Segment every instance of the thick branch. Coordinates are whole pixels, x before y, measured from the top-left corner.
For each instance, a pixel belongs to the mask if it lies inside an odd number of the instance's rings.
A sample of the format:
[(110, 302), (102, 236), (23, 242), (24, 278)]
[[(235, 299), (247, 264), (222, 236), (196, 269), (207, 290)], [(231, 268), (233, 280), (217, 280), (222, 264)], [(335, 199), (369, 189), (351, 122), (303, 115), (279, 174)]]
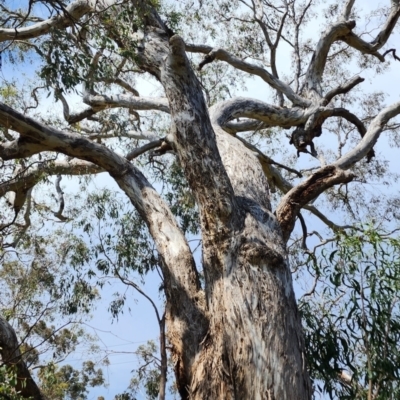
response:
[(44, 146), (38, 145), (38, 143), (33, 140), (31, 140), (24, 138), (20, 138), (12, 141), (13, 142), (0, 143), (0, 157), (4, 160), (10, 160), (16, 158), (22, 158), (31, 156), (47, 149)]
[(371, 122), (363, 138), (354, 149), (350, 151), (333, 164), (338, 168), (345, 169), (351, 168), (355, 163), (359, 161), (371, 151), (388, 121), (396, 116), (400, 114), (400, 102), (397, 102), (381, 111)]
[(354, 6), (355, 0), (347, 0), (347, 1), (342, 11), (342, 20), (346, 21), (349, 20), (353, 6)]
[(306, 90), (309, 94), (309, 96), (317, 95), (318, 97), (322, 96), (321, 82), (329, 51), (333, 43), (339, 39), (350, 33), (355, 26), (355, 21), (347, 21), (345, 22), (340, 22), (330, 27), (322, 36), (317, 45), (307, 71), (304, 84)]
[(315, 110), (315, 108), (312, 108), (305, 110), (298, 108), (282, 108), (265, 103), (259, 100), (238, 97), (236, 98), (221, 102), (215, 105), (211, 108), (210, 113), (212, 116), (212, 123), (221, 126), (224, 130), (226, 125), (229, 127), (229, 122), (234, 119), (242, 117), (254, 119), (261, 121), (271, 126), (281, 126), (279, 127), (289, 128), (306, 122)]
[(169, 109), (168, 102), (166, 98), (138, 97), (130, 95), (114, 94), (116, 95), (91, 95), (87, 94), (89, 95), (85, 95), (83, 101), (94, 109), (116, 108), (117, 107), (131, 108), (137, 110), (157, 110), (169, 113)]
[(285, 239), (287, 241), (293, 229), (297, 215), (301, 208), (329, 188), (337, 184), (350, 182), (354, 177), (354, 175), (346, 172), (332, 165), (329, 165), (317, 171), (303, 182), (291, 189), (281, 200), (276, 211), (276, 215), (281, 227)]
[(38, 37), (47, 33), (53, 28), (62, 28), (70, 26), (79, 20), (84, 15), (92, 11), (98, 11), (111, 4), (115, 3), (115, 0), (77, 0), (67, 6), (63, 15), (57, 15), (44, 21), (39, 22), (23, 28), (6, 28), (0, 29), (0, 43), (9, 40), (24, 40)]

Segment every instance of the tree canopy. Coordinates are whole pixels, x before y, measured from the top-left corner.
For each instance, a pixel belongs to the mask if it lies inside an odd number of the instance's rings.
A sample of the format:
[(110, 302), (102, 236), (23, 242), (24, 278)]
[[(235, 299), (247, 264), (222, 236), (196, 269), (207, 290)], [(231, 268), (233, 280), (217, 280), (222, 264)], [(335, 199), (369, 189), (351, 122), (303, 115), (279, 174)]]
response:
[[(90, 387), (104, 384), (103, 372), (89, 356), (79, 372), (68, 365), (59, 365), (83, 339), (93, 343), (81, 325), (103, 294), (106, 282), (120, 282), (107, 310), (117, 319), (133, 291), (150, 302), (159, 328), (159, 339), (137, 349), (142, 362), (128, 389), (117, 399), (133, 399), (142, 390), (150, 398), (166, 399), (169, 371), (174, 371), (176, 395), (183, 399), (305, 399), (329, 397), (340, 399), (398, 399), (400, 367), (399, 252), (398, 173), (389, 154), (398, 153), (400, 103), (395, 89), (385, 93), (377, 83), (400, 66), (396, 50), (400, 1), (392, 0), (378, 6), (375, 2), (298, 0), (169, 1), (147, 0), (30, 0), (18, 2), (0, 1), (0, 51), (3, 76), (0, 88), (0, 261), (0, 332), (0, 392), (9, 398), (85, 398)], [(147, 294), (142, 284), (153, 275), (159, 276), (161, 303)]]

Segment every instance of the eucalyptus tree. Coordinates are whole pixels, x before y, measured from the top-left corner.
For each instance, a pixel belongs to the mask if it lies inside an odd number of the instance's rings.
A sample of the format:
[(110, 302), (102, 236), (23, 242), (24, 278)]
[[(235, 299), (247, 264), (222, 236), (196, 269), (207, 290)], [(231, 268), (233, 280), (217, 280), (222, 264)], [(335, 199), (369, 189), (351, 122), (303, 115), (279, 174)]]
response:
[[(166, 331), (180, 397), (196, 399), (310, 399), (313, 393), (307, 370), (305, 348), (288, 259), (288, 244), (298, 216), (306, 238), (306, 223), (300, 213), (305, 208), (333, 230), (348, 228), (331, 221), (316, 205), (319, 198), (337, 207), (343, 205), (349, 212), (347, 219), (358, 220), (354, 207), (373, 210), (377, 218), (394, 205), (392, 198), (386, 206), (360, 202), (361, 184), (384, 179), (385, 167), (372, 150), (384, 130), (396, 131), (395, 117), (400, 113), (399, 101), (384, 107), (378, 94), (363, 97), (359, 90), (364, 79), (350, 71), (357, 69), (384, 72), (390, 61), (397, 62), (396, 49), (388, 47), (400, 14), (400, 1), (393, 0), (367, 14), (355, 0), (329, 3), (323, 11), (311, 0), (270, 2), (265, 0), (170, 2), (135, 0), (28, 1), (25, 10), (11, 9), (6, 1), (1, 6), (3, 61), (8, 54), (14, 60), (32, 53), (45, 89), (63, 104), (64, 122), (40, 116), (40, 108), (32, 109), (40, 103), (39, 86), (32, 91), (31, 103), (0, 103), (2, 178), (0, 193), (11, 205), (10, 213), (4, 213), (1, 222), (4, 236), (16, 238), (2, 245), (18, 247), (18, 232), (34, 229), (30, 224), (29, 200), (35, 187), (51, 176), (109, 174), (128, 198), (148, 229), (158, 253), (166, 302)], [(146, 176), (138, 157), (150, 151), (154, 171), (157, 165), (156, 157), (167, 152), (179, 164), (198, 211), (202, 245), (200, 266), (195, 260), (181, 224), (182, 220)], [(234, 96), (235, 85), (249, 76), (256, 77), (265, 85), (265, 100)], [(141, 96), (135, 80), (137, 75), (158, 82), (159, 96)], [(57, 178), (55, 184), (59, 200), (58, 211), (46, 210), (61, 221), (69, 217), (64, 215), (64, 197)], [(324, 27), (314, 27), (322, 33), (307, 38), (304, 28), (314, 20), (318, 11)], [(70, 107), (68, 92), (80, 93), (86, 106), (74, 112)], [(271, 157), (282, 149), (282, 139), (290, 129), (291, 157), (287, 146), (279, 163)], [(309, 168), (295, 169), (295, 153), (311, 156)], [(2, 339), (2, 359), (16, 343)], [(0, 338), (8, 337), (9, 327), (2, 322)], [(332, 151), (330, 132), (335, 134), (337, 152)], [(32, 392), (33, 398), (41, 398), (40, 393)]]

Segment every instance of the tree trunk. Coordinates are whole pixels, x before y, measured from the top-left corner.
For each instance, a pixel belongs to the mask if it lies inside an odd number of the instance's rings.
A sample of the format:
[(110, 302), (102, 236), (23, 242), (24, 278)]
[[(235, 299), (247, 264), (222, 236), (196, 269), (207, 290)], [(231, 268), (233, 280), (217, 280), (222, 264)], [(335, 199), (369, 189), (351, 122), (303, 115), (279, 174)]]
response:
[[(292, 281), (286, 258), (286, 251), (276, 219), (270, 211), (267, 182), (254, 156), (236, 140), (216, 128), (218, 147), (225, 167), (235, 192), (239, 211), (243, 216), (238, 227), (222, 244), (213, 236), (204, 241), (204, 254), (217, 253), (221, 261), (219, 278), (214, 276), (208, 284), (207, 300), (210, 318), (210, 329), (194, 365), (190, 399), (311, 399), (311, 389), (306, 368), (301, 326), (293, 291)], [(216, 267), (209, 265), (203, 269)]]
[[(279, 225), (271, 210), (267, 180), (255, 155), (240, 142), (221, 129), (221, 120), (229, 118), (229, 110), (214, 110), (210, 119), (201, 88), (186, 56), (183, 40), (176, 35), (169, 38), (160, 27), (149, 26), (141, 38), (140, 53), (141, 67), (156, 76), (163, 85), (169, 102), (172, 120), (171, 139), (190, 187), (195, 195), (200, 209), (203, 246), (202, 250), (206, 303), (205, 315), (208, 320), (208, 329), (200, 343), (194, 345), (193, 338), (187, 335), (187, 327), (182, 325), (181, 335), (168, 335), (173, 351), (179, 390), (183, 399), (305, 399), (311, 399), (311, 389), (306, 367), (302, 334), (284, 242)], [(196, 355), (191, 359), (182, 359), (177, 351), (183, 343), (185, 352)]]

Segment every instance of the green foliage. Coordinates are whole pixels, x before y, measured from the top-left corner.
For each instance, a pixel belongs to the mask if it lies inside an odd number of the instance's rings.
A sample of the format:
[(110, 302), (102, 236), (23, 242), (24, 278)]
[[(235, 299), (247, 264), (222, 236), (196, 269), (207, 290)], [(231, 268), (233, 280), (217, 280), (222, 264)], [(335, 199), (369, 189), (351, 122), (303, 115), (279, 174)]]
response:
[[(158, 347), (154, 341), (149, 340), (146, 344), (139, 346), (135, 352), (139, 363), (140, 367), (133, 371), (133, 376), (130, 382), (129, 388), (123, 393), (115, 397), (115, 400), (135, 400), (139, 396), (145, 395), (147, 400), (157, 400), (159, 393), (159, 387), (161, 375), (161, 366)], [(169, 366), (168, 371), (169, 379), (173, 380), (171, 364)], [(171, 394), (175, 394), (175, 390), (174, 387), (170, 387)]]
[(16, 389), (18, 376), (14, 367), (9, 367), (5, 365), (0, 365), (0, 399), (11, 400), (26, 400), (26, 398), (22, 397)]
[[(400, 398), (400, 298), (400, 239), (387, 236), (368, 227), (363, 233), (355, 232), (350, 235), (339, 235), (331, 250), (324, 249), (318, 259), (309, 260), (312, 271), (324, 285), (310, 297), (304, 297), (300, 304), (306, 335), (306, 345), (311, 374), (316, 388), (320, 391), (327, 392), (331, 397), (343, 400), (364, 399), (394, 400)], [(353, 379), (346, 383), (340, 376), (345, 370)], [(373, 397), (368, 397), (369, 391)]]
[(101, 369), (96, 369), (95, 364), (91, 361), (87, 361), (83, 363), (81, 370), (77, 370), (69, 365), (58, 366), (50, 362), (46, 367), (41, 368), (38, 375), (41, 388), (45, 396), (53, 400), (83, 400), (87, 399), (88, 389), (90, 387), (101, 386), (105, 383), (102, 371)]
[[(60, 232), (55, 247), (53, 231), (49, 236), (39, 230), (22, 236), (16, 251), (5, 250), (1, 253), (0, 276), (0, 312), (13, 327), (20, 340), (20, 349), (22, 357), (28, 368), (34, 367), (38, 370), (39, 384), (45, 393), (49, 394), (49, 399), (86, 399), (87, 387), (102, 385), (104, 381), (101, 370), (94, 368), (92, 361), (86, 361), (81, 370), (76, 370), (69, 366), (58, 366), (67, 356), (76, 350), (78, 345), (92, 343), (92, 338), (88, 336), (80, 323), (83, 314), (89, 310), (93, 293), (92, 289), (69, 269), (68, 258), (78, 257), (80, 247), (75, 236)], [(3, 365), (1, 375), (1, 390), (13, 399), (19, 399), (13, 388), (14, 371)], [(74, 317), (69, 316), (73, 307)], [(84, 248), (80, 253), (85, 254)]]

